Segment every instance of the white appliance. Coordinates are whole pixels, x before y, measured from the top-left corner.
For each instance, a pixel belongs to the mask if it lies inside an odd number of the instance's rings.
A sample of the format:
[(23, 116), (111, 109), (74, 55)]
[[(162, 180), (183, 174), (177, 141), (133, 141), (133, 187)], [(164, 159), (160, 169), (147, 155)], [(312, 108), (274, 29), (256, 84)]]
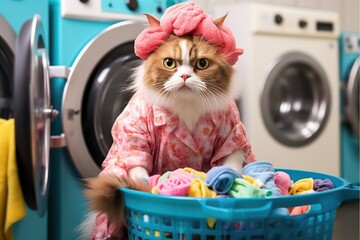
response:
[(236, 81), (240, 81), (241, 91), (240, 112), (257, 160), (264, 160), (272, 162), (276, 168), (301, 169), (311, 171), (322, 172), (338, 176), (340, 172), (339, 131), (339, 91), (338, 46), (339, 24), (338, 15), (334, 12), (296, 8), (258, 3), (241, 3), (216, 6), (215, 15), (218, 17), (228, 13), (225, 24), (231, 28), (236, 39), (238, 47), (244, 48), (245, 52), (240, 58), (236, 66), (237, 70)]

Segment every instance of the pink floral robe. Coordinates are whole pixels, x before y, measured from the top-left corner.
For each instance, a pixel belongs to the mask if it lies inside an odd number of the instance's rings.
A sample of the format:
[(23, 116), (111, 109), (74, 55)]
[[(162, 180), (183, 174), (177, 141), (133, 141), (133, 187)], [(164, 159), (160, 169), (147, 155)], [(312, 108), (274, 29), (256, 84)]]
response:
[[(107, 156), (102, 165), (103, 169), (102, 174), (114, 173), (118, 175), (126, 174), (126, 171), (134, 167), (141, 166), (148, 170), (149, 175), (162, 174), (167, 171), (187, 167), (206, 172), (212, 168), (210, 167), (221, 165), (224, 158), (234, 152), (242, 149), (245, 154), (246, 161), (244, 164), (255, 161), (250, 145), (247, 139), (244, 126), (241, 122), (238, 110), (234, 101), (229, 102), (227, 106), (223, 110), (206, 114), (199, 119), (192, 133), (188, 129), (184, 123), (180, 122), (178, 116), (169, 110), (162, 107), (149, 105), (140, 94), (135, 94), (127, 106), (114, 123), (112, 130), (114, 142)], [(105, 239), (110, 233), (112, 227), (107, 227), (107, 220), (104, 216), (98, 215), (93, 235), (93, 239)]]

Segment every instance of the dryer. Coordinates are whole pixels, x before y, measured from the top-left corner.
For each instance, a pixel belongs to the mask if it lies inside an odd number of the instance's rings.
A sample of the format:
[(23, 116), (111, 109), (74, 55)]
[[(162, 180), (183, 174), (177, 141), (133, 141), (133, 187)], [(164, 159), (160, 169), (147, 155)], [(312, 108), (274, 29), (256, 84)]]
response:
[(310, 171), (322, 172), (338, 176), (340, 175), (339, 123), (339, 111), (338, 52), (339, 19), (336, 13), (328, 11), (305, 9), (259, 3), (239, 3), (219, 6), (215, 7), (217, 17), (228, 12), (227, 23), (234, 33), (238, 45), (246, 50), (237, 63), (237, 80), (241, 86), (240, 110), (256, 159), (271, 161), (275, 167), (281, 168), (302, 169)]
[(134, 53), (133, 46), (135, 38), (146, 26), (144, 12), (160, 17), (167, 7), (179, 1), (158, 0), (116, 1), (111, 0), (93, 1), (53, 0), (50, 6), (51, 25), (50, 40), (50, 64), (45, 50), (49, 47), (41, 41), (45, 36), (41, 17), (36, 16), (24, 24), (17, 43), (19, 47), (16, 54), (26, 53), (25, 57), (15, 62), (15, 83), (21, 85), (15, 92), (15, 96), (19, 98), (15, 105), (16, 131), (24, 137), (16, 139), (20, 154), (33, 157), (20, 163), (30, 171), (22, 174), (28, 178), (23, 187), (27, 195), (27, 203), (40, 212), (47, 211), (49, 218), (49, 232), (48, 239), (57, 240), (77, 239), (78, 235), (76, 229), (83, 220), (87, 211), (87, 202), (83, 195), (83, 178), (97, 176), (102, 162), (112, 142), (110, 129), (115, 119), (132, 95), (123, 91), (128, 85), (133, 71), (141, 63)]
[(360, 67), (360, 32), (342, 32), (339, 39), (340, 61), (341, 100), (341, 111), (342, 115), (341, 132), (341, 157), (342, 169), (341, 173), (344, 178), (353, 183), (360, 184), (359, 173), (359, 133), (359, 89)]
[[(36, 14), (39, 14), (43, 19), (44, 30), (47, 36), (49, 35), (49, 21), (48, 0), (33, 1), (29, 0), (1, 0), (0, 3), (0, 118), (10, 119), (14, 117), (13, 108), (14, 102), (13, 95), (14, 89), (18, 86), (13, 84), (13, 79), (15, 47), (16, 38), (22, 25), (27, 19), (32, 17)], [(13, 235), (15, 239), (30, 239), (47, 240), (47, 234), (48, 214), (39, 214), (35, 211), (29, 208), (26, 208), (26, 216), (22, 219), (14, 224), (12, 228)], [(48, 36), (44, 40), (48, 45)]]

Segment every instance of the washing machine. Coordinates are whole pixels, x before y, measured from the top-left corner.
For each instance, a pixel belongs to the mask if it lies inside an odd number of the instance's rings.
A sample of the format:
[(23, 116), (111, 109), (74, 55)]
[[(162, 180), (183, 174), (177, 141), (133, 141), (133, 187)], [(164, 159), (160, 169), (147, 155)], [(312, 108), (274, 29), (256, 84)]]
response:
[[(359, 58), (360, 54), (360, 32), (341, 32), (339, 39), (339, 61), (341, 96), (340, 94), (341, 124), (341, 176), (354, 184), (359, 185), (360, 182), (359, 175), (360, 168), (359, 163), (359, 81), (360, 62)], [(355, 240), (359, 239), (360, 234), (359, 229), (360, 200), (346, 201), (339, 207), (334, 227), (334, 232), (333, 236), (334, 240), (340, 240), (344, 239)]]
[(247, 129), (247, 133), (257, 160), (265, 160), (270, 161), (278, 168), (301, 169), (311, 171), (322, 172), (338, 176), (340, 175), (339, 96), (338, 38), (339, 32), (339, 24), (338, 15), (333, 12), (310, 9), (295, 8), (261, 3), (245, 3), (216, 6), (216, 17), (229, 13), (226, 22), (234, 33), (238, 46), (244, 48), (245, 52), (240, 58), (236, 66), (237, 70), (236, 80), (240, 87), (240, 111), (242, 119)]
[(359, 32), (342, 32), (339, 39), (340, 61), (341, 98), (341, 111), (342, 115), (341, 134), (341, 150), (342, 176), (351, 182), (359, 184), (360, 181), (359, 176), (359, 120), (359, 82), (360, 60), (360, 36)]
[[(10, 119), (14, 117), (13, 110), (13, 94), (14, 90), (17, 86), (13, 84), (13, 78), (15, 47), (16, 38), (22, 25), (27, 19), (32, 17), (36, 14), (40, 15), (43, 19), (44, 30), (48, 36), (49, 20), (48, 1), (46, 0), (35, 1), (27, 0), (1, 0), (0, 3), (0, 118)], [(37, 212), (30, 208), (26, 208), (26, 216), (22, 219), (13, 225), (12, 229), (13, 235), (15, 239), (30, 239), (47, 240), (47, 229), (48, 217), (46, 213), (39, 215)], [(49, 39), (44, 37), (44, 42), (48, 43)]]
[[(38, 14), (23, 25), (17, 43), (16, 53), (25, 56), (16, 60), (14, 80), (17, 87), (15, 93), (17, 100), (14, 105), (16, 124), (16, 141), (20, 156), (32, 156), (22, 162), (23, 178), (27, 179), (22, 186), (27, 195), (26, 203), (41, 212), (47, 212), (49, 220), (48, 239), (55, 240), (77, 239), (79, 235), (76, 228), (80, 225), (88, 211), (87, 202), (83, 195), (83, 178), (98, 176), (103, 161), (112, 143), (111, 127), (115, 119), (125, 106), (132, 95), (124, 90), (129, 86), (133, 72), (141, 62), (134, 53), (134, 40), (146, 26), (144, 12), (160, 17), (168, 6), (179, 2), (166, 0), (142, 0), (118, 1), (110, 0), (94, 1), (52, 0), (50, 4), (51, 40), (49, 45), (44, 44), (45, 32), (42, 18)], [(50, 61), (46, 50), (50, 48)]]

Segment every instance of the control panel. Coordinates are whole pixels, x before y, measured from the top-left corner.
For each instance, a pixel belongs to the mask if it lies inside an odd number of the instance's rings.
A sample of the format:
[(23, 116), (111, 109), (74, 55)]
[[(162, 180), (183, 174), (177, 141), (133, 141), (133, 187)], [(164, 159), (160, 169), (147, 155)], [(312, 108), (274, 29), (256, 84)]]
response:
[(186, 0), (61, 0), (61, 6), (62, 16), (66, 18), (71, 18), (89, 20), (106, 21), (129, 20), (138, 20), (145, 21), (144, 13), (150, 14), (154, 16), (159, 17), (164, 13), (167, 8), (177, 3), (183, 2)]
[(162, 15), (167, 8), (181, 1), (177, 0), (101, 0), (101, 6), (102, 10), (106, 12), (111, 12), (127, 14), (142, 13), (148, 13), (154, 15), (158, 15), (158, 16)]
[(252, 27), (253, 33), (261, 33), (278, 34), (307, 36), (326, 37), (334, 38), (338, 37), (339, 31), (339, 22), (337, 13), (328, 11), (307, 9), (306, 11), (297, 9), (298, 8), (286, 7), (279, 8), (269, 5), (260, 5), (253, 4), (250, 10), (254, 12), (253, 16), (255, 16)]

